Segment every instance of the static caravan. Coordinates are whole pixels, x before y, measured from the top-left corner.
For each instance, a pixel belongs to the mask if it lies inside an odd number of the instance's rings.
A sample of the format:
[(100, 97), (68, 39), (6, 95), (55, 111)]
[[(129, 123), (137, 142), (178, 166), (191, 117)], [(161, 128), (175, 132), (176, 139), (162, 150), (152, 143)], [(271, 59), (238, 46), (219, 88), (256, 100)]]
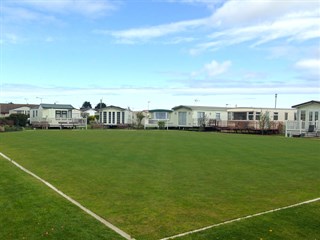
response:
[(297, 112), (296, 111), (296, 116), (294, 120), (287, 121), (286, 126), (286, 136), (318, 136), (320, 132), (319, 120), (320, 110), (320, 101), (317, 101), (313, 100), (311, 101), (299, 104), (292, 106), (292, 108), (295, 108)]
[(172, 110), (164, 109), (154, 109), (148, 111), (145, 118), (144, 125), (145, 128), (161, 128), (161, 127), (165, 128), (169, 129), (168, 128), (173, 126), (172, 117)]
[(277, 130), (281, 130), (286, 121), (293, 120), (295, 115), (296, 111), (295, 109), (283, 108), (256, 108), (241, 107), (237, 108), (228, 109), (228, 121), (226, 122), (224, 127), (231, 129), (247, 130), (251, 129), (252, 130)]
[(282, 122), (290, 120), (294, 120), (294, 116), (296, 112), (296, 110), (295, 109), (279, 108), (244, 108), (238, 107), (240, 108), (233, 108), (228, 110), (228, 120), (230, 121), (234, 120), (239, 121), (243, 120), (246, 121), (258, 121), (260, 120), (262, 115), (265, 114), (269, 117), (270, 121), (278, 121)]
[(104, 126), (113, 127), (127, 126), (132, 124), (133, 115), (131, 110), (111, 105), (106, 107), (99, 110), (99, 120), (100, 124), (103, 124)]
[(86, 119), (81, 117), (80, 110), (76, 109), (71, 105), (65, 104), (40, 104), (39, 107), (33, 108), (30, 111), (30, 123), (33, 127), (50, 128), (67, 128), (86, 127)]
[(173, 111), (172, 116), (172, 121), (174, 126), (179, 128), (190, 127), (203, 127), (213, 125), (216, 121), (227, 120), (227, 107), (193, 106), (181, 105), (176, 107), (172, 108)]

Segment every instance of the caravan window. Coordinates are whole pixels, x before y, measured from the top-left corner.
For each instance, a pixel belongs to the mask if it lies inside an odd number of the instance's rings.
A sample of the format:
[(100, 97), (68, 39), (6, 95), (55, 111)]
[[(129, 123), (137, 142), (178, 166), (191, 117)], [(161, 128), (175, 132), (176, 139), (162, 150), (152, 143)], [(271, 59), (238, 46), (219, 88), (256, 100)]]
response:
[(234, 115), (234, 119), (232, 120), (247, 120), (247, 112), (234, 112), (233, 115)]
[(311, 110), (309, 113), (309, 121), (313, 121), (313, 112)]
[(61, 111), (61, 114), (63, 119), (67, 119), (67, 111)]
[(120, 120), (121, 112), (117, 112), (117, 124), (120, 124)]
[(306, 111), (304, 110), (301, 111), (300, 120), (305, 121), (306, 119)]
[(55, 115), (55, 117), (58, 118), (56, 119), (61, 118), (61, 111), (60, 110), (56, 110)]
[(250, 120), (254, 120), (254, 112), (249, 112), (248, 115), (248, 119)]
[(155, 119), (159, 119), (163, 120), (167, 119), (167, 112), (154, 112), (154, 115)]
[(256, 112), (256, 120), (258, 120), (259, 122), (260, 118), (261, 112)]

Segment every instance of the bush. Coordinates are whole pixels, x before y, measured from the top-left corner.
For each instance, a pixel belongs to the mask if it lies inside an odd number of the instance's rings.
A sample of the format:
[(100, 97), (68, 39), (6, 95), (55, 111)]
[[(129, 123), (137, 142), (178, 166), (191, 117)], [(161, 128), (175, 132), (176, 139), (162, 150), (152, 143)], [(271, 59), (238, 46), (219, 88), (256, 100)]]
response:
[(87, 119), (87, 124), (96, 123), (97, 121), (96, 116), (88, 116)]
[(28, 122), (28, 117), (30, 116), (23, 114), (12, 114), (8, 117), (5, 118), (8, 120), (14, 121), (13, 122), (15, 126), (25, 127), (26, 126)]
[(25, 128), (18, 126), (13, 126), (5, 125), (4, 127), (4, 131), (7, 132), (17, 131), (21, 131)]
[(159, 129), (164, 129), (165, 127), (165, 122), (163, 121), (159, 121), (158, 124)]

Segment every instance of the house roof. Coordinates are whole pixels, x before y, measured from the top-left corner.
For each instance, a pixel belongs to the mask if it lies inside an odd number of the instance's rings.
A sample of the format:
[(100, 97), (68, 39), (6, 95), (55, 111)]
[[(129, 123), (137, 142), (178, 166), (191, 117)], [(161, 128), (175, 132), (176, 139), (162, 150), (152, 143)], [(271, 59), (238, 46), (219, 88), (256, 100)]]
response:
[(181, 105), (177, 106), (171, 109), (176, 110), (182, 108), (184, 108), (190, 110), (196, 110), (209, 111), (220, 110), (224, 109), (222, 110), (226, 110), (229, 108), (225, 107), (221, 107), (209, 106), (198, 106), (184, 105)]
[(22, 107), (28, 107), (33, 108), (38, 106), (40, 105), (28, 104), (14, 104), (0, 103), (0, 106), (1, 114), (8, 114), (10, 110), (16, 109)]
[(162, 109), (153, 109), (151, 110), (148, 111), (152, 113), (155, 112), (172, 112), (172, 110)]
[[(100, 110), (110, 109), (110, 108), (114, 108), (124, 111), (122, 110), (127, 110), (125, 108), (117, 107), (119, 106), (110, 105), (108, 106), (103, 108)], [(100, 109), (97, 110), (99, 111)]]
[(312, 100), (304, 103), (303, 103), (292, 106), (292, 108), (295, 108), (303, 106), (312, 104), (317, 103), (315, 104), (320, 104), (320, 101)]
[(40, 104), (41, 107), (45, 109), (75, 109), (72, 105), (68, 104)]
[(261, 107), (263, 108), (253, 107), (239, 107), (235, 108), (231, 108), (226, 111), (231, 112), (247, 112), (256, 111), (261, 112), (262, 110), (269, 111), (285, 110), (288, 111), (296, 111), (295, 109), (291, 108), (269, 108)]

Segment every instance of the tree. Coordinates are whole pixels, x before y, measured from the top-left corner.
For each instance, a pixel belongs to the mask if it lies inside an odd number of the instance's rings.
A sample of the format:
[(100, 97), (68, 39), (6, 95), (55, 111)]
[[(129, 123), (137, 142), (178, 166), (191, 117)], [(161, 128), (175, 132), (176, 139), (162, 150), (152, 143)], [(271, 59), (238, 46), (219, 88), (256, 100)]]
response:
[(165, 129), (165, 121), (158, 121), (158, 125), (159, 129)]
[(15, 126), (25, 127), (26, 126), (28, 122), (28, 117), (30, 116), (23, 114), (12, 114), (9, 116), (5, 118), (8, 120), (12, 120)]
[(90, 124), (92, 122), (97, 122), (96, 116), (88, 116), (87, 119), (87, 124)]
[(141, 111), (142, 112), (137, 112), (136, 116), (137, 118), (137, 124), (138, 128), (141, 128), (142, 124), (143, 117), (144, 119), (145, 117), (145, 116), (143, 112)]
[(92, 109), (91, 103), (87, 101), (85, 101), (82, 106), (82, 108), (87, 109)]
[(99, 110), (101, 108), (106, 108), (107, 106), (105, 103), (101, 102), (102, 103), (98, 103), (95, 107), (96, 110)]
[(261, 134), (263, 134), (266, 132), (264, 131), (270, 129), (270, 121), (269, 112), (266, 112), (262, 114), (259, 121), (259, 125), (261, 132)]

